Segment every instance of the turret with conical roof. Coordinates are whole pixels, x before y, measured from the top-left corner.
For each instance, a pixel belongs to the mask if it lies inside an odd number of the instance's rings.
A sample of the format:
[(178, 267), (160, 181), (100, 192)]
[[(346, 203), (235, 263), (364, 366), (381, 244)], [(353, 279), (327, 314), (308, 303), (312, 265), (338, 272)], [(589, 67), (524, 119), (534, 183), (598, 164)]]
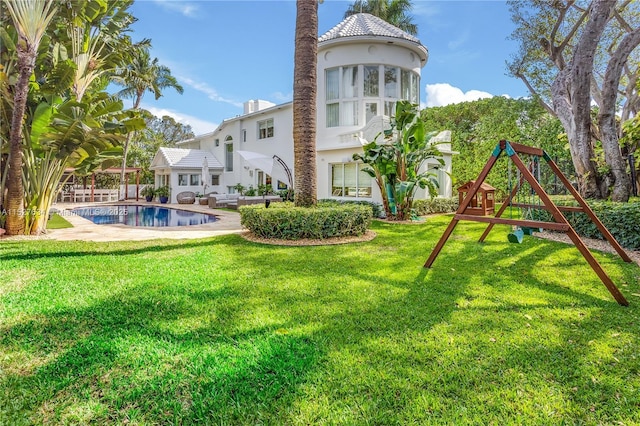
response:
[(420, 98), (420, 82), (421, 70), (428, 60), (428, 51), (418, 38), (373, 15), (366, 13), (358, 13), (347, 17), (320, 37), (318, 41), (318, 93), (317, 102), (319, 138), (317, 143), (320, 148), (342, 146), (358, 143), (353, 133), (367, 136), (374, 135), (388, 125), (389, 118), (394, 115), (396, 101), (407, 100), (418, 105)]
[(366, 13), (358, 13), (349, 16), (324, 34), (318, 38), (319, 46), (319, 50), (330, 46), (337, 43), (353, 43), (359, 40), (365, 42), (370, 42), (374, 39), (378, 39), (392, 44), (397, 43), (406, 47), (418, 54), (424, 67), (428, 58), (428, 51), (418, 38), (373, 15)]

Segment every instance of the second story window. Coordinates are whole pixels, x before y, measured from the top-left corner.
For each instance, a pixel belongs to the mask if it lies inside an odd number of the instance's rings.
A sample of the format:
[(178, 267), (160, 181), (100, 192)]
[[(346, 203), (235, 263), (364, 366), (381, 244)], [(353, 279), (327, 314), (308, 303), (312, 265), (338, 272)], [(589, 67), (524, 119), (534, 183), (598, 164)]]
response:
[(364, 64), (336, 67), (325, 70), (325, 99), (326, 127), (355, 126), (367, 123), (376, 116), (381, 115), (392, 117), (395, 113), (395, 104), (400, 99), (407, 100), (417, 104), (419, 100), (419, 74), (411, 70), (389, 65), (377, 64)]
[(269, 138), (274, 136), (274, 122), (273, 118), (265, 120), (258, 121), (258, 139), (262, 139)]
[(225, 146), (225, 171), (229, 172), (233, 171), (233, 143), (226, 143)]

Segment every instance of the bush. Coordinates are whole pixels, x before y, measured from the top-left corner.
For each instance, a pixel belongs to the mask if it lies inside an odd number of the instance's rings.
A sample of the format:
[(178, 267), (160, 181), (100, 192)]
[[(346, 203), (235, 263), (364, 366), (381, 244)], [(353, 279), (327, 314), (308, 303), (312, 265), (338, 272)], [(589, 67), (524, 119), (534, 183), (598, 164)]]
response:
[(359, 205), (371, 207), (372, 213), (373, 218), (385, 218), (384, 210), (382, 204), (370, 201), (354, 200), (347, 200), (327, 199), (323, 199), (318, 201), (320, 204), (328, 206), (330, 205), (334, 206), (345, 205)]
[(239, 210), (241, 217), (241, 224), (258, 237), (294, 240), (306, 238), (315, 239), (322, 239), (336, 237), (361, 235), (365, 233), (369, 227), (372, 216), (371, 209), (365, 206), (355, 205), (332, 205), (320, 202), (316, 208), (306, 208), (294, 207), (292, 203), (283, 202), (281, 203), (274, 203), (268, 208), (261, 204), (241, 206)]
[(437, 213), (447, 213), (454, 212), (458, 209), (459, 201), (457, 197), (451, 198), (442, 198), (420, 199), (413, 200), (413, 209), (415, 210), (416, 214), (420, 216)]
[[(625, 203), (620, 203), (605, 201), (587, 201), (588, 204), (603, 224), (620, 244), (620, 245), (628, 249), (635, 250), (640, 250), (640, 201)], [(564, 212), (565, 216), (571, 225), (579, 235), (589, 238), (605, 239), (590, 218), (584, 213), (568, 213)], [(534, 210), (536, 220), (548, 221), (552, 221), (551, 215), (547, 210)], [(559, 200), (554, 198), (554, 202), (558, 205), (578, 205), (575, 201)]]

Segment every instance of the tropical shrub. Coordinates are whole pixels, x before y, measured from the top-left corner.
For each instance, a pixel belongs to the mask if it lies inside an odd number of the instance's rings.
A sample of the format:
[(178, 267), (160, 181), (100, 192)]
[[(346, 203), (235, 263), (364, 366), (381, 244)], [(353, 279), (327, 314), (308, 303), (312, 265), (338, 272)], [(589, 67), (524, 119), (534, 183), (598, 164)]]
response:
[[(424, 122), (420, 117), (417, 105), (405, 101), (401, 101), (396, 104), (395, 118), (391, 122), (392, 128), (378, 135), (373, 142), (367, 143), (363, 148), (363, 154), (354, 154), (353, 159), (364, 163), (369, 166), (362, 170), (375, 179), (383, 199), (383, 204), (387, 218), (395, 220), (404, 220), (410, 217), (415, 192), (418, 188), (427, 189), (432, 197), (436, 195), (438, 186), (436, 174), (430, 171), (422, 171), (424, 163), (429, 159), (435, 159), (443, 165), (442, 155), (435, 144), (430, 141), (438, 132), (427, 132)], [(384, 139), (381, 143), (377, 142), (380, 135)]]
[(144, 197), (154, 197), (156, 194), (156, 190), (153, 185), (147, 185), (141, 190), (140, 194)]
[(155, 192), (155, 194), (159, 197), (169, 197), (170, 193), (170, 189), (169, 186), (165, 185), (165, 186), (158, 187)]
[(319, 202), (317, 206), (312, 208), (296, 207), (290, 201), (280, 203), (274, 203), (268, 208), (261, 204), (241, 206), (239, 210), (241, 217), (241, 224), (257, 237), (292, 240), (305, 239), (322, 239), (347, 236), (355, 236), (364, 234), (369, 227), (373, 213), (369, 206), (351, 204), (335, 205)]

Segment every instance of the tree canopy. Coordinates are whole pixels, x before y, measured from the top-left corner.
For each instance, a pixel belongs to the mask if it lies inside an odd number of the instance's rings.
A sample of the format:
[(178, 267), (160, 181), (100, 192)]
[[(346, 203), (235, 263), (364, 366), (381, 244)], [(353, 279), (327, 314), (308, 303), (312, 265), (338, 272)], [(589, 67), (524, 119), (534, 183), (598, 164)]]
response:
[[(527, 2), (511, 0), (509, 4), (516, 27), (511, 37), (519, 42), (519, 50), (508, 63), (509, 72), (522, 80), (547, 110), (560, 119), (567, 135), (581, 192), (585, 196), (598, 198), (607, 197), (611, 189), (613, 200), (626, 201), (629, 197), (630, 181), (626, 172), (624, 157), (632, 149), (628, 144), (620, 148), (619, 139), (623, 134), (622, 123), (637, 115), (640, 101), (636, 84), (640, 68), (640, 3), (634, 1), (596, 0), (568, 0), (554, 1), (534, 0)], [(601, 162), (605, 167), (598, 165), (598, 152), (602, 152)], [(598, 107), (591, 111), (592, 101)]]

